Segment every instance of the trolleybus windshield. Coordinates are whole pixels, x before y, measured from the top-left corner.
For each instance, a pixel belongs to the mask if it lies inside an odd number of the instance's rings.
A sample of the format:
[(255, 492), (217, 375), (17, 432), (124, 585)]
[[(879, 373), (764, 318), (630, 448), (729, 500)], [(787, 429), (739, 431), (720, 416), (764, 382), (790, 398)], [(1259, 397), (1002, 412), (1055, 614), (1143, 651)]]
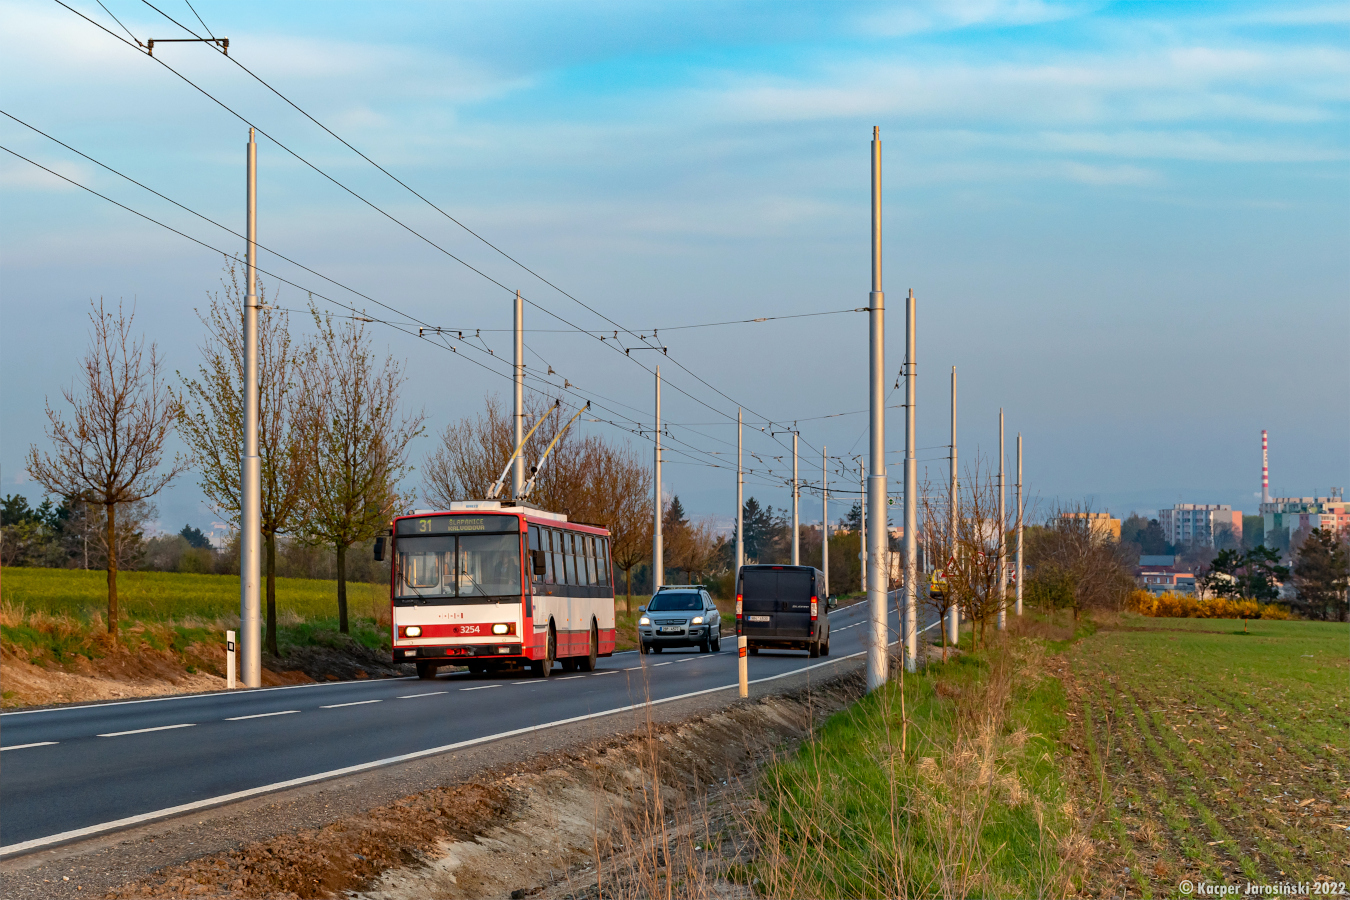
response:
[(475, 599), (504, 599), (519, 600), (521, 593), (520, 533), (499, 533), (416, 535), (400, 535), (397, 542), (397, 574), (394, 597), (400, 601), (471, 602)]

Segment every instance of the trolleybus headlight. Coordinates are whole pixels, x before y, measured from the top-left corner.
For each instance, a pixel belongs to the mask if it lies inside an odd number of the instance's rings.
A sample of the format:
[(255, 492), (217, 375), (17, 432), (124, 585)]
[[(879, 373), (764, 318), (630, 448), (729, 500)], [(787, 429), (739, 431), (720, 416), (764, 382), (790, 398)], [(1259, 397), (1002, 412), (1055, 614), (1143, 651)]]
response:
[(698, 625), (702, 624), (704, 620), (702, 616), (694, 616), (690, 621), (690, 625)]
[(497, 623), (492, 626), (492, 633), (495, 635), (502, 635), (509, 634), (514, 630), (510, 624)]
[(422, 630), (420, 626), (407, 626), (402, 629), (405, 637), (413, 638), (421, 636)]
[(643, 615), (639, 620), (639, 625), (650, 625), (651, 621), (649, 617)]

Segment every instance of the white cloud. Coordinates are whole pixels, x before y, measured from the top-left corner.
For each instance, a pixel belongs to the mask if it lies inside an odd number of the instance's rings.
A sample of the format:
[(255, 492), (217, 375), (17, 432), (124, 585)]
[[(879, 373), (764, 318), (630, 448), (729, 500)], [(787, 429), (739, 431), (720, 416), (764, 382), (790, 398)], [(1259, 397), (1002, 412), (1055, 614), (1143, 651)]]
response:
[(1067, 162), (1063, 168), (1069, 180), (1092, 185), (1144, 185), (1158, 183), (1161, 179), (1159, 174), (1153, 171), (1135, 166), (1127, 165), (1103, 166), (1086, 164), (1075, 162)]
[(1053, 3), (1042, 0), (940, 0), (933, 2), (911, 0), (907, 3), (895, 4), (885, 11), (864, 16), (859, 20), (858, 29), (866, 34), (880, 36), (900, 36), (984, 26), (1032, 25), (1059, 20), (1081, 14), (1087, 3)]

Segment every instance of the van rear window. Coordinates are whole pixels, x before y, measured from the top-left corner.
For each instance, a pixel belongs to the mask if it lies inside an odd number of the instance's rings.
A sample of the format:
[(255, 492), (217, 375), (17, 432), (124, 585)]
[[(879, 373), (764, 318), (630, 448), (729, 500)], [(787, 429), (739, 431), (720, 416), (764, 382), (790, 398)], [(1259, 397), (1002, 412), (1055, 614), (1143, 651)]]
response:
[(745, 599), (753, 600), (782, 599), (806, 599), (810, 597), (812, 577), (810, 571), (747, 569), (743, 571), (743, 595)]

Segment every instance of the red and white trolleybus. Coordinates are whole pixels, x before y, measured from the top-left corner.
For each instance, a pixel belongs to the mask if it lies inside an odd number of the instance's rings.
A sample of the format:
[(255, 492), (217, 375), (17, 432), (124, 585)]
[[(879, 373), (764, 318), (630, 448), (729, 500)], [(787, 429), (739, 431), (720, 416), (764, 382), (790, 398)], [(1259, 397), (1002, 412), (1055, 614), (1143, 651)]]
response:
[[(612, 655), (615, 644), (615, 609), (609, 532), (603, 527), (568, 521), (566, 515), (544, 511), (526, 503), (505, 501), (466, 501), (452, 504), (448, 511), (419, 511), (393, 520), (390, 534), (392, 647), (395, 664), (415, 662), (419, 677), (432, 678), (441, 665), (464, 665), (477, 674), (513, 665), (530, 667), (536, 675), (548, 677), (557, 661), (570, 670), (592, 671), (598, 657)], [(376, 544), (377, 559), (384, 555), (382, 538)]]

